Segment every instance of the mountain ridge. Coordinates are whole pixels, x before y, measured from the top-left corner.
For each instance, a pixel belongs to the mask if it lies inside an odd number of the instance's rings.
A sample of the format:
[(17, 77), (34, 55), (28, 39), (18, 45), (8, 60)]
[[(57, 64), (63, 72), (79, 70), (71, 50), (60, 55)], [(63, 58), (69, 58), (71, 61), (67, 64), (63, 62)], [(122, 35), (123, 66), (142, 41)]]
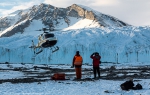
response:
[[(97, 22), (98, 23), (97, 27), (101, 28), (102, 27), (116, 27), (131, 26), (128, 24), (123, 22), (118, 19), (111, 16), (106, 15), (96, 11), (88, 7), (81, 5), (74, 4), (66, 8), (60, 8), (53, 6), (49, 4), (45, 4), (43, 3), (39, 5), (34, 5), (34, 6), (28, 9), (24, 10), (18, 10), (17, 14), (13, 13), (11, 14), (7, 16), (9, 17), (0, 18), (0, 29), (2, 30), (0, 36), (3, 37), (8, 37), (13, 35), (19, 32), (19, 33), (23, 33), (25, 29), (25, 28), (29, 27), (31, 22), (34, 20), (41, 20), (45, 27), (49, 27), (50, 24), (54, 24), (52, 25), (59, 28), (58, 26), (62, 26), (61, 25), (63, 19), (64, 24), (67, 24), (69, 28), (71, 22), (73, 21), (69, 18), (72, 17), (79, 19), (86, 19), (93, 20), (93, 22)], [(11, 29), (7, 29), (10, 27), (12, 27)], [(15, 15), (13, 16), (12, 14), (13, 14)], [(77, 23), (77, 22), (78, 21), (74, 22)], [(23, 23), (20, 22), (24, 22), (25, 23)], [(67, 28), (66, 26), (65, 28)]]

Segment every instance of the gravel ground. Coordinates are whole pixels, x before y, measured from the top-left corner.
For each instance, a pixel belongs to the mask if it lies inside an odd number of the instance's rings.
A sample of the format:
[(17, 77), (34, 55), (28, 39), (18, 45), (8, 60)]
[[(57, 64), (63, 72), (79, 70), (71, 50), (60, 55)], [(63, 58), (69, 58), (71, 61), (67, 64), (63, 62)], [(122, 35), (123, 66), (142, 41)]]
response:
[[(1, 75), (0, 82), (1, 84), (5, 82), (18, 83), (29, 83), (36, 82), (49, 81), (55, 72), (56, 73), (65, 73), (65, 77), (67, 80), (71, 80), (76, 81), (75, 78), (75, 72), (74, 68), (70, 68), (70, 65), (47, 65), (43, 64), (43, 65), (26, 64), (22, 64), (18, 65), (6, 63), (1, 63), (0, 66), (0, 71)], [(126, 68), (117, 68), (114, 66), (109, 66), (111, 67), (104, 68), (100, 68), (101, 75), (100, 79), (109, 80), (122, 80), (128, 77), (131, 77), (137, 79), (150, 79), (150, 66), (134, 66)], [(93, 79), (93, 75), (92, 66), (88, 65), (82, 67), (85, 67), (83, 68), (82, 69), (82, 79), (77, 81), (94, 81), (99, 79)], [(22, 74), (19, 77), (17, 74), (20, 73)], [(15, 75), (16, 73), (16, 76), (15, 78), (13, 75)], [(13, 77), (11, 77), (12, 75)], [(5, 77), (6, 76), (8, 77)]]

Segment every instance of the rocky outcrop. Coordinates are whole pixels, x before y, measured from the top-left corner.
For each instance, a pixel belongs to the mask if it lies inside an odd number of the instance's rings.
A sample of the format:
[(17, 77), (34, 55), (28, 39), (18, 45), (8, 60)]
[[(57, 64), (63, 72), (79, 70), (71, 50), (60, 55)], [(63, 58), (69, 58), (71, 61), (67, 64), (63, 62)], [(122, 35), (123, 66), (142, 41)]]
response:
[[(73, 6), (68, 7), (69, 12), (73, 12), (78, 13), (78, 16), (83, 17), (85, 16), (85, 10), (84, 9), (80, 7), (75, 4), (71, 5)], [(70, 15), (68, 14), (68, 16), (72, 16)]]
[(69, 16), (76, 16), (89, 19), (92, 20), (96, 19), (95, 18), (95, 16), (92, 11), (89, 11), (76, 4), (74, 4), (66, 9), (70, 10), (69, 11), (68, 17)]
[(13, 35), (17, 33), (23, 33), (25, 28), (29, 26), (30, 25), (30, 21), (28, 20), (23, 24), (21, 24), (16, 27), (12, 28), (12, 30), (8, 31), (4, 34), (1, 35), (1, 37), (8, 37)]
[(84, 6), (76, 5), (78, 4), (74, 4), (66, 9), (70, 10), (69, 11), (68, 17), (69, 16), (76, 16), (88, 19), (97, 21), (98, 23), (99, 21), (100, 26), (107, 27), (113, 26), (114, 25), (110, 25), (110, 23), (106, 22), (106, 19), (110, 21), (108, 22), (111, 22), (115, 24), (114, 26), (121, 27), (124, 26), (128, 26), (129, 24), (124, 23), (124, 22), (117, 19), (111, 16), (106, 15), (99, 12), (97, 12), (89, 8), (86, 8), (86, 5), (84, 9)]
[(0, 18), (0, 31), (2, 31), (8, 27), (10, 26), (11, 20), (12, 19), (7, 19), (6, 17), (4, 18)]

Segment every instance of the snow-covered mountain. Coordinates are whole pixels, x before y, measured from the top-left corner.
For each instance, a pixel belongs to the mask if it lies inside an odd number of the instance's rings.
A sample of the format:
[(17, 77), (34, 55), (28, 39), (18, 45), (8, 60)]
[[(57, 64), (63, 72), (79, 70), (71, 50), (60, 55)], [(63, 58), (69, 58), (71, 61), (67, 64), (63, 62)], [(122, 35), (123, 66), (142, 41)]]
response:
[[(150, 62), (149, 56), (150, 46), (149, 40), (150, 36), (150, 27), (147, 26), (143, 27), (135, 27), (125, 23), (111, 16), (109, 16), (93, 10), (85, 6), (74, 4), (66, 8), (58, 8), (51, 5), (41, 4), (42, 5), (37, 5), (30, 8), (26, 10), (19, 10), (11, 14), (6, 17), (0, 17), (1, 24), (0, 25), (1, 31), (0, 36), (1, 34), (0, 43), (0, 62), (21, 63), (25, 63), (48, 64), (72, 64), (72, 59), (76, 51), (79, 50), (81, 55), (83, 56), (84, 63), (93, 63), (89, 56), (95, 51), (99, 52), (102, 57), (102, 62), (126, 63), (133, 63), (139, 62), (141, 63)], [(51, 23), (57, 29), (54, 33), (58, 40), (57, 44), (55, 44), (61, 48), (56, 52), (52, 53), (49, 48), (44, 49), (44, 51), (36, 56), (34, 56), (33, 49), (29, 48), (32, 44), (31, 42), (33, 39), (36, 44), (38, 41), (38, 37), (36, 37), (42, 33), (42, 31), (35, 31), (41, 29), (45, 27), (50, 27)]]
[(22, 33), (26, 31), (24, 30), (32, 25), (32, 21), (36, 20), (40, 21), (43, 25), (43, 26), (40, 26), (36, 25), (40, 28), (44, 27), (44, 26), (49, 27), (50, 27), (51, 24), (55, 27), (59, 29), (65, 29), (63, 28), (72, 29), (76, 28), (71, 25), (76, 26), (76, 24), (82, 24), (82, 27), (76, 27), (78, 30), (78, 28), (95, 27), (117, 27), (128, 26), (128, 24), (127, 24), (122, 21), (118, 20), (118, 19), (111, 16), (106, 15), (91, 9), (91, 8), (86, 7), (86, 6), (74, 4), (66, 8), (61, 8), (55, 7), (51, 5), (45, 4), (39, 4), (41, 5), (36, 5), (31, 8), (24, 10), (19, 10), (5, 17), (0, 18), (0, 28), (2, 33), (0, 35), (2, 37), (8, 37), (13, 35), (16, 33)]

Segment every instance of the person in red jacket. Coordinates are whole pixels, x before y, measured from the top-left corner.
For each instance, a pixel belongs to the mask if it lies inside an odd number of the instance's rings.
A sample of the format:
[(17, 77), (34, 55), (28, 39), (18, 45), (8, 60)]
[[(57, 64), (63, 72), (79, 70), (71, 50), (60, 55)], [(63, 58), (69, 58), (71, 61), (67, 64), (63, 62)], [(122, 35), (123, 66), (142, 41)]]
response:
[(94, 78), (96, 78), (96, 71), (98, 74), (99, 79), (100, 77), (100, 70), (99, 66), (101, 57), (98, 52), (93, 53), (90, 57), (93, 59), (93, 66)]
[(76, 54), (73, 58), (72, 67), (76, 66), (75, 67), (76, 75), (76, 79), (81, 79), (82, 76), (81, 71), (82, 62), (83, 62), (82, 56), (80, 56), (79, 51), (76, 51)]

